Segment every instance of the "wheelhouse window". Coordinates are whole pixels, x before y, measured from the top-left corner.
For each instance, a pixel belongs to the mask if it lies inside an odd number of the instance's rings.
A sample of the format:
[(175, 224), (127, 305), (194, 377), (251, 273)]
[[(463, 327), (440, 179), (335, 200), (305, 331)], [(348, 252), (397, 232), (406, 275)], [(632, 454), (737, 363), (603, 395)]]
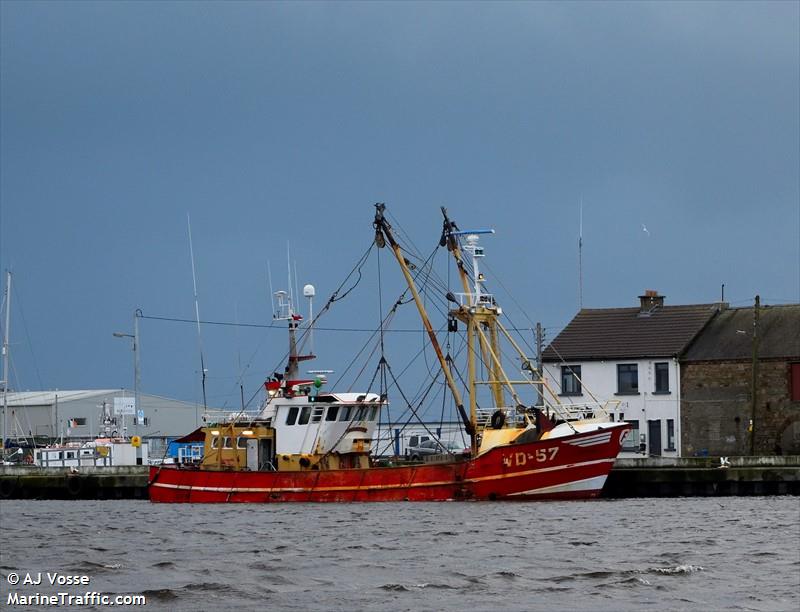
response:
[(373, 421), (377, 420), (378, 412), (379, 412), (379, 408), (377, 405), (373, 405), (370, 410), (370, 412), (368, 420)]
[(237, 448), (240, 449), (246, 449), (247, 447), (247, 438), (241, 436), (237, 438)]
[(312, 419), (311, 417), (312, 422), (316, 423), (321, 421), (324, 411), (324, 407), (318, 406), (313, 408)]
[(367, 408), (368, 407), (363, 406), (359, 406), (353, 420), (356, 421), (362, 421), (365, 419), (365, 415)]
[(231, 437), (225, 435), (224, 439), (223, 448), (226, 449), (231, 449), (232, 447), (232, 442)]
[(561, 367), (561, 395), (574, 396), (581, 395), (582, 391), (580, 379), (581, 377), (581, 365), (569, 365)]
[(339, 415), (339, 421), (342, 422), (349, 421), (352, 408), (351, 406), (342, 406)]
[(328, 421), (336, 421), (338, 413), (339, 406), (332, 406), (328, 408), (325, 420)]
[(618, 394), (638, 394), (638, 364), (617, 364), (618, 374)]
[(299, 425), (304, 425), (308, 424), (310, 418), (311, 412), (311, 407), (307, 406), (303, 406), (301, 410), (298, 422)]
[(286, 420), (286, 425), (290, 426), (295, 424), (297, 419), (298, 412), (299, 410), (297, 406), (293, 406), (289, 408)]
[(665, 362), (654, 363), (655, 373), (655, 393), (662, 394), (666, 394), (670, 393), (669, 386), (669, 364)]
[(218, 448), (219, 444), (219, 436), (212, 436), (211, 443), (211, 448), (215, 449)]

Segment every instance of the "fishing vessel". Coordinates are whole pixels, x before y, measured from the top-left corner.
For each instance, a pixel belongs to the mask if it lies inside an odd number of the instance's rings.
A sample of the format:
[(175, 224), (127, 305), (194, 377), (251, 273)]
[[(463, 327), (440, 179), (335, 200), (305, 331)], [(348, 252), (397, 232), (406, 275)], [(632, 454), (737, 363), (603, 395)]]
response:
[[(469, 440), (467, 452), (443, 452), (418, 461), (403, 461), (396, 457), (381, 460), (372, 453), (378, 424), (385, 421), (389, 401), (386, 390), (357, 392), (328, 391), (322, 376), (301, 377), (298, 364), (314, 356), (299, 354), (297, 334), (302, 321), (285, 293), (279, 292), (280, 305), (278, 317), (288, 322), (289, 342), (288, 362), (282, 375), (277, 373), (264, 383), (266, 398), (257, 416), (234, 415), (205, 425), (203, 461), (198, 465), (159, 465), (150, 468), (149, 495), (152, 502), (331, 502), (562, 499), (598, 497), (630, 427), (609, 417), (608, 403), (560, 405), (558, 395), (501, 320), (504, 311), (485, 287), (486, 279), (480, 263), (485, 254), (479, 237), (494, 230), (460, 230), (442, 207), (444, 222), (440, 244), (454, 260), (462, 293), (445, 292), (448, 305), (447, 331), (456, 333), (461, 324), (466, 356), (466, 377), (462, 379), (451, 356), (443, 351), (418, 288), (418, 274), (395, 236), (383, 204), (376, 204), (374, 246), (391, 250), (418, 311), (429, 342)], [(513, 353), (513, 372), (503, 358), (506, 344)], [(534, 395), (526, 402), (525, 391)]]

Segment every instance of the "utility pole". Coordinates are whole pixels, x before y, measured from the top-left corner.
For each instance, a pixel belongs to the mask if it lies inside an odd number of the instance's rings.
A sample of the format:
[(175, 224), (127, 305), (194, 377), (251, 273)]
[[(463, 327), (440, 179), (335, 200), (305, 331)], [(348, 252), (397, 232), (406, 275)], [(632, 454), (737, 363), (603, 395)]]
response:
[(760, 308), (760, 295), (755, 295), (755, 302), (753, 320), (752, 353), (752, 382), (751, 397), (752, 403), (751, 407), (750, 430), (750, 455), (754, 457), (755, 453), (756, 419), (756, 411), (758, 395), (759, 333), (758, 335)]
[(537, 399), (537, 406), (544, 406), (543, 387), (543, 372), (542, 353), (544, 337), (544, 331), (540, 322), (537, 322), (535, 331), (536, 349), (536, 362), (538, 378), (536, 385), (538, 398)]
[(137, 417), (135, 421), (135, 427), (134, 432), (137, 436), (139, 432), (139, 425), (144, 425), (144, 422), (140, 423), (138, 417), (139, 413), (143, 410), (140, 405), (139, 399), (140, 383), (140, 355), (139, 332), (139, 326), (138, 322), (141, 311), (137, 308), (134, 313), (134, 336), (133, 341), (134, 363), (134, 402), (137, 413)]
[[(138, 435), (139, 429), (139, 425), (143, 425), (143, 418), (141, 424), (139, 421), (140, 408), (139, 401), (140, 377), (140, 364), (139, 325), (138, 321), (142, 314), (140, 309), (134, 310), (134, 333), (130, 334), (119, 332), (114, 332), (112, 336), (120, 338), (131, 338), (133, 351), (134, 365), (134, 434)], [(124, 413), (123, 416), (123, 436), (124, 434)]]

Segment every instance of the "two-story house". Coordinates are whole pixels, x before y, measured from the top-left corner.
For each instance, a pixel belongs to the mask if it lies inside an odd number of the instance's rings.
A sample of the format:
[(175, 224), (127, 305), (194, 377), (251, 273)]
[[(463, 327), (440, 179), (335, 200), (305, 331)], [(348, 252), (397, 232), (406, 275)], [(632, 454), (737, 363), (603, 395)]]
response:
[(721, 304), (707, 304), (664, 306), (664, 297), (649, 289), (640, 299), (639, 307), (628, 308), (582, 309), (544, 350), (542, 359), (545, 379), (563, 403), (584, 403), (594, 398), (619, 400), (612, 412), (613, 419), (629, 421), (634, 426), (621, 456), (652, 455), (680, 456), (680, 354), (721, 308)]

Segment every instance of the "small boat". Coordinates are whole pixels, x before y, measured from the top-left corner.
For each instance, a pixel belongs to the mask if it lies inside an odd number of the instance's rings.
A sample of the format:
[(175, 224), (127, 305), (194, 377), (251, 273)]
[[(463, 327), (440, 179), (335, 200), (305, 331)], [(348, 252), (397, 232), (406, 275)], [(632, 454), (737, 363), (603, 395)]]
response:
[[(610, 419), (607, 404), (563, 405), (500, 319), (504, 313), (485, 287), (486, 279), (479, 266), (485, 251), (479, 243), (480, 235), (494, 230), (460, 231), (443, 207), (444, 227), (440, 244), (453, 256), (464, 293), (447, 292), (449, 332), (463, 325), (466, 338), (467, 377), (462, 387), (457, 384), (453, 360), (444, 354), (430, 320), (410, 265), (388, 222), (383, 204), (377, 204), (374, 222), (376, 247), (390, 248), (405, 279), (471, 444), (466, 452), (442, 452), (419, 461), (379, 460), (372, 452), (377, 426), (388, 407), (387, 393), (326, 391), (324, 377), (303, 378), (299, 373), (299, 363), (314, 356), (298, 354), (296, 333), (303, 318), (294, 311), (284, 291), (278, 293), (284, 304), (278, 315), (288, 323), (290, 349), (285, 373), (265, 381), (266, 399), (257, 417), (237, 415), (204, 426), (204, 453), (200, 465), (163, 465), (150, 467), (149, 495), (151, 502), (322, 502), (582, 499), (598, 497), (631, 426)], [(518, 374), (512, 379), (502, 360), (501, 339), (516, 352)], [(534, 392), (536, 404), (524, 402), (521, 388)], [(491, 409), (478, 405), (488, 390)], [(479, 360), (487, 379), (478, 381)], [(464, 387), (468, 398), (466, 407), (461, 395)]]

